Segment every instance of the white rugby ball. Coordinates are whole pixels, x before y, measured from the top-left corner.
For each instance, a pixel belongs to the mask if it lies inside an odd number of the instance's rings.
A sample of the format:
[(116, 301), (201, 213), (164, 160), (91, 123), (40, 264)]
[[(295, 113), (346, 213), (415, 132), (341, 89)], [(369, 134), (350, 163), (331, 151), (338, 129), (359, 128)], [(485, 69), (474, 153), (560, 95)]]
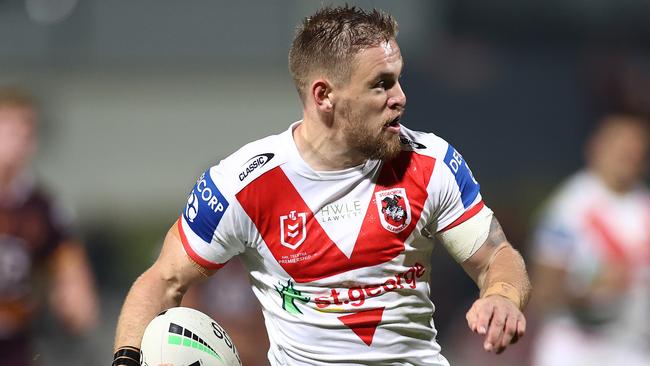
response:
[(241, 366), (240, 358), (234, 344), (224, 329), (216, 322), (205, 314), (194, 309), (183, 307), (175, 307), (162, 312), (149, 323), (145, 330), (141, 345), (142, 359), (142, 366)]

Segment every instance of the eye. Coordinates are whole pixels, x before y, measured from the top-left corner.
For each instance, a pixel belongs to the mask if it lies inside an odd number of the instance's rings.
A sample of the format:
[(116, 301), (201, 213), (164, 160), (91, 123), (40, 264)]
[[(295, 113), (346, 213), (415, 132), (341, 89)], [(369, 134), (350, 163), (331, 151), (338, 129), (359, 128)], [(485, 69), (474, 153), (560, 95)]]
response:
[(374, 88), (379, 88), (386, 89), (387, 84), (385, 80), (380, 80), (375, 84)]

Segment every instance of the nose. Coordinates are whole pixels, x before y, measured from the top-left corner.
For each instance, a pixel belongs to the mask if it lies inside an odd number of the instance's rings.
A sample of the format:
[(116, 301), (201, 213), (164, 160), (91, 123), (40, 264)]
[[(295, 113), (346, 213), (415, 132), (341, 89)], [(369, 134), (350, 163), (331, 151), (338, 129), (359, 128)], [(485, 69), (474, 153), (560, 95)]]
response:
[(388, 107), (391, 109), (403, 109), (406, 104), (406, 96), (401, 87), (401, 83), (397, 82), (392, 89), (388, 101)]

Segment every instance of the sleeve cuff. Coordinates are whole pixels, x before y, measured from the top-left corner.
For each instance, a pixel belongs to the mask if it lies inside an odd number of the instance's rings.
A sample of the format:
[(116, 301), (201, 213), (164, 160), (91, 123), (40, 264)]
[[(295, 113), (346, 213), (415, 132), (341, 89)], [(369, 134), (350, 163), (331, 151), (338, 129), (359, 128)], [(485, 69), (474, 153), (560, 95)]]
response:
[(217, 270), (223, 267), (225, 263), (222, 264), (213, 262), (205, 259), (198, 254), (192, 247), (188, 240), (183, 228), (182, 221), (182, 216), (177, 220), (177, 225), (183, 247), (188, 256), (195, 262), (202, 267), (209, 270)]
[(483, 201), (481, 200), (469, 209), (454, 221), (438, 232), (443, 232), (453, 228), (459, 225), (468, 220), (477, 214), (485, 205)]

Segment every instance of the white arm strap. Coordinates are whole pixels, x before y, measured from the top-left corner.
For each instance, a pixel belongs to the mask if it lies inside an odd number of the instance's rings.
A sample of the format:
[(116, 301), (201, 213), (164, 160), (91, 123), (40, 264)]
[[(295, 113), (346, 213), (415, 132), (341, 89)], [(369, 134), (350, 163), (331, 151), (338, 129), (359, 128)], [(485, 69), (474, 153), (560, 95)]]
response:
[(462, 263), (474, 254), (482, 245), (486, 240), (489, 234), (490, 226), (493, 216), (493, 212), (485, 205), (481, 210), (472, 217), (464, 222), (448, 230), (443, 231), (436, 234), (437, 239), (442, 243), (450, 254), (458, 263)]

